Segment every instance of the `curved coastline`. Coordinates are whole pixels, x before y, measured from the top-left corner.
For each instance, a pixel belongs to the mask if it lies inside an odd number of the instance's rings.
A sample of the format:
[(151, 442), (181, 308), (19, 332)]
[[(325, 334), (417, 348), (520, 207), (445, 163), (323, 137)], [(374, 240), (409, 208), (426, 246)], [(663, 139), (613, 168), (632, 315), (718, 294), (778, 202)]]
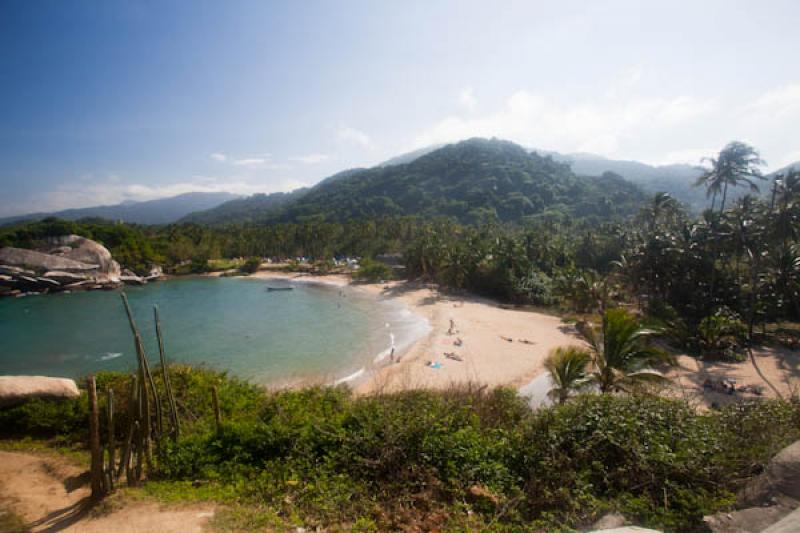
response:
[[(251, 276), (260, 278), (288, 280), (292, 282), (323, 284), (367, 292), (383, 300), (397, 302), (402, 310), (424, 320), (426, 326), (396, 344), (394, 363), (387, 360), (388, 350), (378, 354), (376, 360), (353, 373), (338, 379), (333, 383), (348, 383), (357, 395), (417, 388), (445, 388), (461, 383), (524, 388), (544, 373), (544, 360), (552, 348), (563, 345), (580, 345), (581, 341), (565, 326), (559, 317), (534, 311), (508, 308), (490, 300), (470, 295), (455, 296), (441, 293), (433, 286), (411, 282), (394, 281), (377, 284), (352, 283), (347, 275), (313, 275), (263, 270)], [(454, 355), (462, 360), (448, 358), (446, 354)], [(429, 366), (428, 362), (439, 363), (436, 367)], [(450, 332), (451, 323), (455, 328)]]

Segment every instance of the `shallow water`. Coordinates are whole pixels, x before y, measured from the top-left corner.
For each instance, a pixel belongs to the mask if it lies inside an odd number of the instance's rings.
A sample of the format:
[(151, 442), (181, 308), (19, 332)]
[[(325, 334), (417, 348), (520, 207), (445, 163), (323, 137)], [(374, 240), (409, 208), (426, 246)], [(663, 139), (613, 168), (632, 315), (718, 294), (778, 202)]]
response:
[[(300, 283), (292, 284), (295, 290), (268, 292), (266, 286), (287, 285), (285, 281), (238, 278), (183, 278), (126, 289), (138, 325), (144, 338), (148, 355), (153, 363), (159, 359), (153, 321), (153, 304), (159, 305), (167, 355), (170, 361), (208, 365), (260, 383), (289, 383), (303, 379), (334, 381), (353, 375), (389, 348), (392, 334), (399, 348), (423, 331), (425, 323), (396, 302), (385, 301), (353, 289)], [(118, 290), (0, 299), (0, 374), (30, 374), (75, 377), (102, 370), (128, 370), (135, 367), (134, 343)]]

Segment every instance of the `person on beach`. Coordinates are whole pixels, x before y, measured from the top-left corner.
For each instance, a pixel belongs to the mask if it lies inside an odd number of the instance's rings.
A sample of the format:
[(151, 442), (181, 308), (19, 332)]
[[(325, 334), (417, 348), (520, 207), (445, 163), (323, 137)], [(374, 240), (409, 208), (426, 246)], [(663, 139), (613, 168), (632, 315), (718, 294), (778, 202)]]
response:
[(447, 333), (449, 335), (453, 335), (455, 332), (455, 324), (453, 319), (451, 318), (450, 320), (449, 318), (450, 326)]

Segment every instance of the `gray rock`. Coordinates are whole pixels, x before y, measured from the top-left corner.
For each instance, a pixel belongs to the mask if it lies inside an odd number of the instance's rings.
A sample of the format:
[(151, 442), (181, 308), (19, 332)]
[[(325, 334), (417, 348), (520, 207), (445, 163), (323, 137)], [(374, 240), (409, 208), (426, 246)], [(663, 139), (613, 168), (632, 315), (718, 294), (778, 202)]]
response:
[(31, 250), (10, 247), (0, 248), (0, 263), (7, 265), (21, 267), (27, 267), (26, 270), (34, 269), (36, 271), (44, 272), (50, 270), (56, 270), (72, 272), (84, 272), (95, 271), (99, 268), (97, 264), (90, 264), (64, 257), (55, 256)]
[(87, 280), (88, 278), (86, 275), (78, 273), (74, 273), (59, 271), (49, 271), (44, 273), (44, 277), (54, 280), (62, 284), (66, 284), (78, 282)]
[(36, 273), (34, 271), (12, 266), (6, 265), (0, 265), (0, 274), (3, 274), (11, 276), (25, 275), (30, 276), (35, 276)]
[(789, 519), (795, 529), (783, 529), (779, 527), (774, 531), (800, 531), (799, 517), (793, 512), (800, 504), (800, 440), (779, 452), (769, 463), (763, 474), (751, 480), (739, 494), (737, 504), (738, 510), (728, 513), (719, 513), (703, 518), (711, 531), (715, 533), (731, 533), (768, 531), (771, 525), (784, 522), (783, 517), (795, 516)]
[(0, 376), (0, 406), (7, 406), (21, 403), (32, 398), (65, 399), (71, 399), (79, 397), (80, 393), (74, 381), (70, 379), (39, 376)]
[(611, 512), (606, 514), (593, 524), (592, 528), (596, 530), (605, 530), (613, 528), (617, 528), (625, 525), (626, 519), (622, 514), (615, 512)]
[(118, 281), (121, 271), (119, 264), (113, 259), (111, 254), (108, 249), (95, 241), (74, 235), (69, 235), (60, 238), (61, 243), (70, 246), (70, 251), (63, 254), (63, 257), (85, 263), (94, 264), (99, 265), (99, 272), (110, 281)]

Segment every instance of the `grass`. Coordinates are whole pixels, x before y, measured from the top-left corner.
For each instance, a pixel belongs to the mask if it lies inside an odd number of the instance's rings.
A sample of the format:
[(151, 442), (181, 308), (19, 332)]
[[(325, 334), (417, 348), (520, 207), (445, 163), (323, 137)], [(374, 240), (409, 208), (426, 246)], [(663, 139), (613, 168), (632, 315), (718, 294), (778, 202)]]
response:
[[(531, 411), (513, 390), (463, 386), (444, 391), (412, 391), (356, 397), (345, 387), (317, 387), (271, 392), (208, 369), (176, 366), (170, 371), (184, 425), (183, 438), (169, 445), (158, 469), (144, 486), (125, 493), (133, 497), (154, 497), (163, 502), (216, 502), (222, 504), (214, 525), (224, 530), (283, 529), (298, 526), (346, 531), (381, 531), (411, 528), (445, 531), (504, 531), (557, 530), (585, 527), (610, 510), (618, 510), (637, 523), (670, 531), (691, 531), (702, 526), (702, 516), (729, 508), (742, 481), (759, 473), (771, 456), (800, 436), (800, 403), (769, 400), (740, 404), (713, 413), (699, 414), (683, 402), (646, 396), (579, 396), (562, 406)], [(19, 438), (28, 431), (63, 447), (84, 442), (78, 421), (85, 421), (85, 403), (77, 399), (72, 406), (55, 407), (37, 403), (0, 412), (0, 429)], [(99, 382), (113, 387), (120, 406), (126, 405), (127, 376), (110, 373), (98, 375)], [(218, 387), (224, 423), (218, 432), (213, 423), (210, 387)], [(16, 440), (20, 447), (40, 441)], [(118, 414), (121, 428), (126, 415), (123, 408)]]

